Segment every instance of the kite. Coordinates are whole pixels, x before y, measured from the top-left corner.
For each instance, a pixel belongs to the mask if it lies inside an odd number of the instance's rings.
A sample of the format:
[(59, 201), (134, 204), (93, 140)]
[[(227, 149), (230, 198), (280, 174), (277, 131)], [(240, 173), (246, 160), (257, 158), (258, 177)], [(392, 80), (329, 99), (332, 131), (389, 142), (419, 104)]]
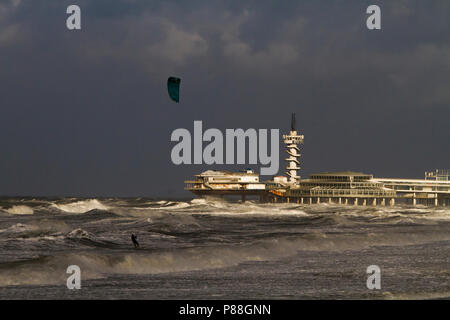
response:
[(178, 103), (179, 101), (179, 91), (181, 80), (180, 78), (173, 77), (169, 77), (167, 83), (168, 91), (170, 98), (174, 101)]

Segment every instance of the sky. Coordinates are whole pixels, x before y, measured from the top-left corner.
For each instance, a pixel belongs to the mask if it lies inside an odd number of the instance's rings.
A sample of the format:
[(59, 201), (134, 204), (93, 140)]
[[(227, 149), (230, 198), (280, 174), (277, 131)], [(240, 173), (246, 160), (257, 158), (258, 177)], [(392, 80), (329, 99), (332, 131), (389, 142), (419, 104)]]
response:
[[(180, 127), (193, 132), (193, 120), (202, 120), (204, 129), (217, 128), (225, 132), (225, 128), (279, 128), (281, 135), (289, 130), (291, 113), (296, 112), (298, 131), (306, 137), (302, 152), (302, 178), (316, 172), (350, 170), (371, 173), (378, 177), (423, 178), (424, 171), (450, 167), (450, 2), (446, 0), (423, 1), (419, 0), (372, 1), (350, 0), (307, 1), (213, 0), (204, 1), (82, 0), (0, 0), (0, 196), (70, 196), (189, 197), (183, 182), (208, 169), (238, 170), (247, 165), (174, 165), (169, 154), (176, 143), (170, 141), (171, 132)], [(81, 8), (81, 30), (69, 31), (66, 27), (66, 8), (74, 3)], [(368, 30), (366, 9), (371, 3), (381, 7), (381, 30)], [(169, 76), (181, 77), (180, 104), (169, 100), (166, 83)], [(280, 174), (284, 174), (285, 151), (280, 147)], [(257, 172), (259, 165), (251, 165)]]

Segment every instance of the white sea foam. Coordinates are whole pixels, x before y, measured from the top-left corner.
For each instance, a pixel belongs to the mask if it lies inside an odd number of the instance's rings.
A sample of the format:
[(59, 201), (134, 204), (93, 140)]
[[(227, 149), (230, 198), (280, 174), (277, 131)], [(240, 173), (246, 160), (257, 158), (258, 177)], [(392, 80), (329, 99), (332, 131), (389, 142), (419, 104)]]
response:
[(107, 210), (110, 208), (99, 201), (99, 200), (95, 199), (91, 199), (89, 200), (84, 200), (66, 204), (52, 204), (52, 206), (62, 211), (72, 213), (85, 213), (89, 211), (97, 209), (98, 210)]
[(18, 223), (8, 227), (10, 228), (2, 229), (1, 228), (0, 233), (9, 232), (22, 232), (28, 230), (30, 230), (30, 226), (25, 224), (19, 223)]
[(5, 229), (1, 229), (0, 233), (7, 234), (8, 238), (35, 239), (44, 238), (48, 236), (58, 236), (62, 233), (67, 232), (71, 229), (67, 224), (61, 221), (56, 221), (48, 220), (44, 219), (44, 220), (35, 221), (28, 223), (30, 224), (17, 223)]
[(80, 228), (78, 228), (73, 230), (67, 234), (67, 238), (89, 238), (93, 236), (88, 232)]
[[(321, 232), (314, 232), (307, 235), (263, 240), (243, 245), (222, 245), (159, 251), (128, 252), (115, 254), (95, 253), (84, 252), (59, 255), (26, 261), (6, 267), (0, 273), (0, 286), (13, 285), (42, 284), (64, 284), (66, 279), (65, 273), (60, 271), (72, 264), (77, 264), (83, 271), (83, 279), (101, 278), (113, 274), (154, 274), (223, 268), (238, 265), (244, 262), (254, 262), (283, 259), (294, 255), (301, 251), (338, 251), (357, 250), (373, 246), (393, 245), (400, 246), (444, 240), (449, 240), (450, 236), (444, 232), (431, 235), (421, 234), (387, 234), (381, 233), (361, 234), (349, 239), (347, 235), (331, 234), (327, 235)], [(86, 236), (85, 230), (74, 230), (73, 235), (82, 237)]]
[(30, 207), (23, 205), (15, 205), (10, 208), (4, 209), (3, 210), (11, 214), (20, 215), (30, 215), (34, 213), (34, 210)]
[[(64, 272), (54, 272), (62, 270), (71, 264), (77, 264), (83, 271), (83, 279), (90, 279), (101, 278), (106, 274), (154, 274), (220, 268), (239, 264), (245, 261), (260, 261), (283, 257), (291, 254), (297, 250), (294, 246), (286, 250), (280, 249), (278, 241), (264, 245), (252, 245), (236, 247), (232, 246), (222, 247), (192, 248), (166, 251), (149, 254), (129, 253), (118, 255), (84, 253), (74, 254), (68, 254), (25, 261), (18, 266), (13, 266), (0, 273), (0, 286), (35, 284), (64, 284), (66, 277)], [(74, 231), (77, 235), (84, 232)]]

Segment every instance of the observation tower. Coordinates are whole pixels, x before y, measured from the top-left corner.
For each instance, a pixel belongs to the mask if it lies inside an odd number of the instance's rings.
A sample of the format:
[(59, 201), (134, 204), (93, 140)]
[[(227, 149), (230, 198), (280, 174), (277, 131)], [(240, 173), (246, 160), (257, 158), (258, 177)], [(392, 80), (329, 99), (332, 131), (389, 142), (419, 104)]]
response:
[(300, 168), (300, 164), (299, 159), (301, 155), (300, 150), (298, 146), (299, 144), (303, 144), (304, 136), (298, 134), (295, 128), (296, 124), (295, 117), (295, 113), (293, 113), (291, 120), (291, 132), (287, 135), (283, 135), (283, 139), (285, 144), (287, 154), (290, 156), (284, 160), (288, 161), (287, 162), (286, 173), (289, 177), (288, 179), (289, 183), (294, 184), (298, 184), (300, 180), (300, 177), (297, 172)]

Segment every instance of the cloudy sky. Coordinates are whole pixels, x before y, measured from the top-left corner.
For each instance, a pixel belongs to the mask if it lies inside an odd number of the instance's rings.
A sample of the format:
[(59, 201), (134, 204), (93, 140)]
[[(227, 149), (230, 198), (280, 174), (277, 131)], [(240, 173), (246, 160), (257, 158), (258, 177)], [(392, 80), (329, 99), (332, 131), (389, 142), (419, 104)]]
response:
[[(363, 171), (381, 177), (421, 178), (425, 170), (450, 167), (450, 2), (446, 0), (423, 1), (419, 0), (377, 1), (346, 0), (310, 1), (239, 1), (47, 0), (0, 0), (0, 195), (71, 196), (190, 196), (183, 188), (183, 181), (206, 169), (237, 169), (237, 166), (173, 165), (169, 154), (175, 143), (170, 142), (170, 134), (177, 128), (186, 128), (193, 132), (193, 120), (202, 120), (204, 128), (277, 128), (288, 131), (291, 112), (296, 112), (298, 128), (305, 136), (301, 176), (321, 171), (342, 170)], [(69, 31), (66, 27), (66, 7), (71, 4), (80, 5), (82, 12), (82, 31)], [(369, 31), (366, 26), (366, 8), (371, 4), (380, 5), (382, 12), (382, 30)], [(181, 101), (177, 105), (168, 99), (166, 84), (168, 76), (182, 77)], [(286, 157), (280, 149), (280, 161)]]

